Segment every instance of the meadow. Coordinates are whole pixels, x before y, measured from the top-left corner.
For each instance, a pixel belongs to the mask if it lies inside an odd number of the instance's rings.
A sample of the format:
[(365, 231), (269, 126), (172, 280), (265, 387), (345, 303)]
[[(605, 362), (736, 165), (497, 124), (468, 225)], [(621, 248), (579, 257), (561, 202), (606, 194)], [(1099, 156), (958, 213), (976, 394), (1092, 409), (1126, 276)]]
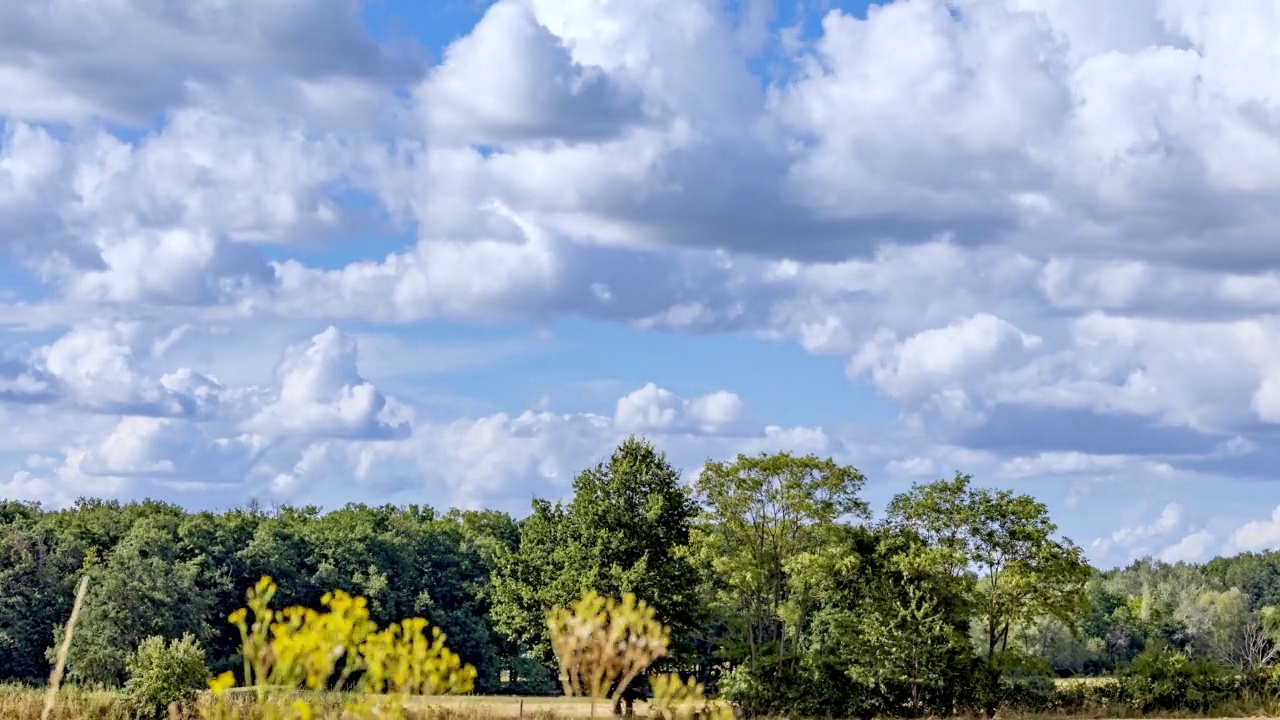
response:
[[(592, 717), (591, 699), (578, 697), (466, 696), (448, 697), (415, 698), (405, 701), (407, 720), (507, 720), (511, 719), (546, 720), (578, 720)], [(134, 720), (134, 713), (130, 710), (119, 690), (86, 690), (69, 687), (61, 690), (49, 720)], [(0, 685), (0, 717), (4, 720), (40, 720), (47, 695), (43, 688), (18, 684)], [(192, 706), (178, 711), (178, 716), (184, 720), (195, 720), (200, 717), (200, 708), (209, 704), (211, 696), (203, 692)], [(315, 703), (320, 708), (341, 706), (340, 699)], [(637, 715), (647, 716), (650, 708), (641, 701), (635, 709)], [(608, 714), (598, 704), (594, 714), (601, 718)]]

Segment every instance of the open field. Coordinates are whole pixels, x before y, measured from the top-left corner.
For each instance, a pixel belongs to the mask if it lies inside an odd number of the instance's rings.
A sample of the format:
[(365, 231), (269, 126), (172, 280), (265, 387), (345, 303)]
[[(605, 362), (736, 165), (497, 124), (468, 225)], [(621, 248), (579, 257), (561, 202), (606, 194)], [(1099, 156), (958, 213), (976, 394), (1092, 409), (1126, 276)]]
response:
[(1077, 677), (1075, 678), (1059, 678), (1054, 681), (1057, 686), (1061, 688), (1070, 687), (1074, 685), (1085, 685), (1094, 686), (1112, 684), (1116, 682), (1116, 678), (1112, 677)]
[[(565, 718), (585, 718), (591, 716), (592, 706), (590, 701), (582, 698), (558, 697), (469, 696), (443, 696), (417, 699), (414, 704), (430, 707), (502, 718), (530, 717), (549, 714)], [(637, 702), (634, 711), (639, 715), (648, 715), (648, 707), (644, 702)], [(602, 702), (595, 705), (595, 716), (608, 715), (608, 709)]]
[[(575, 719), (591, 717), (591, 702), (580, 698), (493, 696), (456, 696), (413, 699), (408, 706), (414, 720), (504, 720), (524, 717), (551, 720), (556, 718)], [(52, 716), (52, 720), (131, 720), (115, 692), (82, 690), (72, 687), (63, 689)], [(0, 720), (39, 720), (45, 692), (39, 688), (11, 685), (0, 685)], [(1026, 720), (1073, 720), (1069, 716), (1025, 716)], [(1106, 682), (1110, 679), (1083, 678), (1060, 681), (1066, 683), (1088, 682)], [(597, 704), (595, 711), (598, 718), (609, 718), (608, 709)], [(644, 703), (637, 703), (636, 714), (642, 717), (648, 716), (648, 709)], [(1175, 720), (1152, 716), (1144, 720)], [(1008, 715), (1003, 720), (1014, 720), (1020, 716)], [(1229, 720), (1224, 717), (1203, 720)], [(1096, 720), (1096, 716), (1089, 716), (1087, 720)]]
[[(590, 701), (582, 698), (494, 696), (442, 696), (414, 698), (407, 703), (407, 707), (421, 718), (496, 720), (510, 718), (589, 718), (593, 714)], [(62, 720), (127, 720), (128, 715), (117, 693), (109, 691), (85, 690), (67, 686), (59, 693), (53, 717)], [(0, 685), (0, 720), (23, 720), (39, 718), (45, 696), (43, 689), (16, 685)], [(604, 703), (596, 703), (595, 717), (608, 717), (610, 713)], [(648, 716), (648, 706), (641, 702), (636, 704), (636, 713), (641, 716)]]

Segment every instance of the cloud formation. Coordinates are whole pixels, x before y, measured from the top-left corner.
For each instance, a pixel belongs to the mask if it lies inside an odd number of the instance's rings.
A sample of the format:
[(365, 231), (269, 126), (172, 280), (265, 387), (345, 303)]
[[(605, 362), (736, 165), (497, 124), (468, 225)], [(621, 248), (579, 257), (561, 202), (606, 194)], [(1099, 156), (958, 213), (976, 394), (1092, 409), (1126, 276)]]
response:
[[(374, 40), (355, 0), (192, 2), (176, 10), (140, 0), (31, 2), (0, 9), (0, 277), (17, 278), (0, 298), (0, 407), (33, 428), (0, 452), (15, 459), (5, 493), (61, 502), (79, 492), (197, 498), (198, 489), (230, 484), (226, 496), (342, 494), (342, 478), (356, 478), (363, 498), (395, 497), (425, 483), (453, 502), (512, 502), (542, 488), (552, 493), (627, 431), (658, 435), (693, 466), (712, 453), (789, 445), (838, 455), (892, 484), (967, 469), (1069, 503), (1098, 503), (1098, 487), (1157, 487), (1166, 513), (1080, 524), (1108, 560), (1143, 551), (1178, 559), (1277, 542), (1252, 514), (1191, 501), (1161, 483), (1275, 479), (1271, 436), (1280, 417), (1277, 315), (1280, 305), (1280, 91), (1273, 42), (1280, 16), (1261, 2), (1223, 8), (1206, 0), (912, 0), (812, 17), (815, 33), (784, 26), (768, 8), (741, 15), (717, 0), (497, 0), (431, 64), (419, 49)], [(469, 364), (450, 363), (438, 382), (488, 410), (459, 417), (433, 404), (442, 387), (379, 369), (412, 362), (367, 357), (368, 351), (411, 353), (433, 332), (591, 321), (688, 341), (744, 336), (842, 362), (848, 385), (892, 403), (896, 417), (873, 427), (857, 422), (775, 422), (744, 386), (679, 398), (680, 378), (645, 376), (591, 407), (557, 414), (528, 399), (551, 387), (495, 399), (503, 363), (487, 362), (488, 380), (465, 379)], [(85, 425), (85, 436), (37, 435), (57, 419)], [(371, 323), (413, 337), (360, 343)], [(226, 337), (251, 328), (262, 328), (261, 343), (227, 342)], [(586, 352), (557, 359), (587, 367)]]

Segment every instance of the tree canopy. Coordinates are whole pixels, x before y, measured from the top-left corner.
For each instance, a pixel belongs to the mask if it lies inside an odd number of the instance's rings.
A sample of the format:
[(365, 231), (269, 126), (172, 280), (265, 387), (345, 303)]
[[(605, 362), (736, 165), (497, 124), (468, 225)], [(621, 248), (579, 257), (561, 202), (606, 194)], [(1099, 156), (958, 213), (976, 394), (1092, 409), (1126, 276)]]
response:
[(437, 510), (426, 506), (247, 507), (221, 512), (188, 512), (171, 504), (83, 499), (65, 510), (0, 500), (0, 680), (39, 680), (46, 676), (78, 582), (88, 575), (90, 588), (67, 664), (69, 681), (120, 685), (143, 642), (198, 642), (212, 671), (236, 670), (239, 637), (226, 619), (259, 576), (274, 577), (280, 603), (317, 607), (324, 592), (337, 589), (365, 597), (375, 623), (418, 615), (444, 630), (451, 648), (477, 669), (477, 693), (554, 693), (557, 669), (546, 614), (588, 593), (644, 600), (671, 632), (671, 651), (661, 662), (758, 712), (848, 716), (949, 714), (962, 707), (990, 709), (992, 693), (1029, 676), (1131, 675), (1136, 669), (1221, 667), (1224, 673), (1250, 673), (1280, 662), (1280, 553), (1252, 553), (1196, 565), (1145, 560), (1104, 572), (1088, 567), (1077, 544), (1060, 535), (1045, 506), (1030, 496), (976, 485), (967, 473), (915, 486), (891, 500), (878, 521), (862, 495), (867, 480), (857, 468), (815, 455), (763, 453), (707, 462), (694, 477), (684, 478), (652, 442), (633, 436), (573, 478), (571, 497), (535, 500), (523, 518), (496, 511)]

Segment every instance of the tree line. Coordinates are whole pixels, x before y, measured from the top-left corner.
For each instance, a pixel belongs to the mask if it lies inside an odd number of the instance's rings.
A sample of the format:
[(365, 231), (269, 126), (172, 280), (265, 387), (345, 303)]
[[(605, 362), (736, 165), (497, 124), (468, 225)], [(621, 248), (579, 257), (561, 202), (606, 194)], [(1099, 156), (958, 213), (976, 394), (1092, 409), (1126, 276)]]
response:
[(671, 651), (653, 670), (686, 672), (750, 711), (853, 716), (949, 714), (966, 709), (993, 709), (1024, 684), (1055, 677), (1119, 675), (1175, 657), (1226, 674), (1246, 675), (1270, 666), (1280, 652), (1280, 553), (1248, 554), (1193, 566), (1144, 560), (1106, 573), (1088, 566), (1078, 545), (1060, 535), (1043, 504), (1026, 495), (975, 486), (968, 474), (917, 485), (893, 499), (877, 519), (860, 494), (866, 480), (857, 469), (812, 455), (763, 454), (709, 462), (688, 486), (658, 448), (635, 436), (574, 478), (572, 498), (562, 502), (534, 500), (531, 513), (518, 520), (502, 512), (352, 505), (325, 513), (315, 507), (247, 507), (221, 512), (189, 512), (168, 503), (81, 500), (67, 510), (46, 510), (35, 504), (0, 501), (0, 680), (38, 682), (47, 675), (77, 583), (87, 574), (90, 587), (66, 665), (70, 681), (118, 687), (126, 678), (126, 659), (149, 637), (197, 639), (214, 674), (241, 667), (239, 634), (226, 619), (262, 575), (275, 579), (279, 604), (316, 606), (325, 592), (338, 589), (366, 597), (378, 624), (419, 616), (446, 632), (449, 647), (476, 668), (475, 690), (482, 693), (545, 694), (557, 693), (556, 664), (545, 613), (592, 591), (608, 597), (631, 593), (648, 602), (671, 633)]

